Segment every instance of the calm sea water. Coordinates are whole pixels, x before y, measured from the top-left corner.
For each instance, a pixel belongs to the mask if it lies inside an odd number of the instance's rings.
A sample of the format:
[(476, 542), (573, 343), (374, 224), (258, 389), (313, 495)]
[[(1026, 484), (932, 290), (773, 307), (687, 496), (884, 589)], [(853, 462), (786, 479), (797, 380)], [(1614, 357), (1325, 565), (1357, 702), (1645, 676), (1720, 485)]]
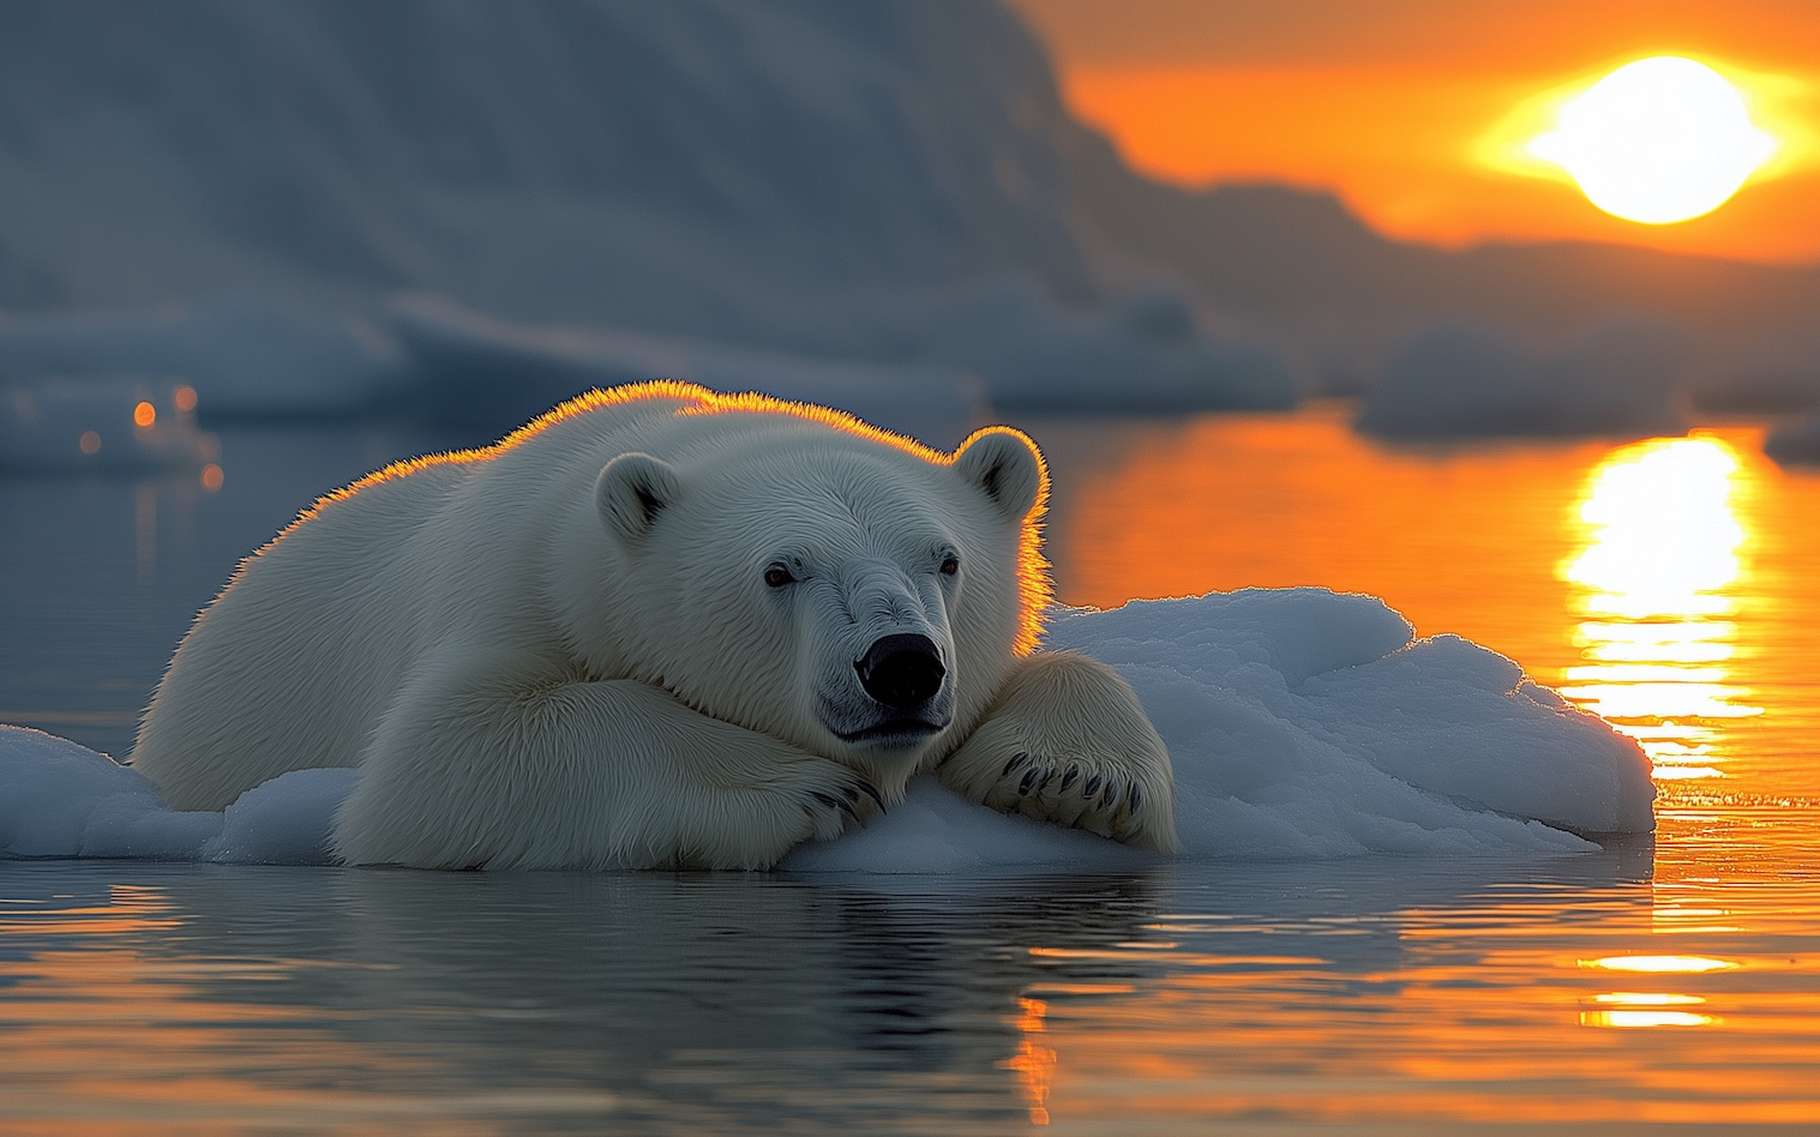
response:
[[(1457, 631), (1501, 650), (1638, 737), (1657, 763), (1659, 834), (1584, 857), (1524, 861), (1385, 859), (1289, 864), (1180, 865), (1145, 875), (939, 878), (442, 874), (90, 862), (0, 864), (0, 1133), (998, 1132), (1028, 1127), (1087, 1133), (1404, 1133), (1482, 1128), (1616, 1135), (1672, 1123), (1718, 1133), (1774, 1125), (1820, 1129), (1820, 643), (1820, 476), (1787, 474), (1760, 458), (1756, 428), (1726, 427), (1638, 443), (1528, 444), (1434, 452), (1383, 449), (1352, 437), (1334, 408), (1290, 416), (1031, 425), (1051, 453), (1059, 485), (1050, 541), (1064, 599), (1093, 604), (1254, 584), (1320, 584), (1382, 594), (1426, 632)], [(185, 479), (0, 482), (0, 715), (124, 754), (135, 714), (189, 618), (241, 557), (319, 491), (440, 440), (390, 433), (233, 431), (223, 436), (219, 489)]]

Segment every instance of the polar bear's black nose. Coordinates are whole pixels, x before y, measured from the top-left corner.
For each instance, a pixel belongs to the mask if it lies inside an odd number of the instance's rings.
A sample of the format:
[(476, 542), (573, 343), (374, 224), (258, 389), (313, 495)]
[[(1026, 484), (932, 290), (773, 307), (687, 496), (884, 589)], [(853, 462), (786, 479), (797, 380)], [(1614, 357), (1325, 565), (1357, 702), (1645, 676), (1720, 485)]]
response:
[(883, 705), (898, 710), (909, 710), (920, 706), (939, 692), (946, 672), (935, 644), (929, 637), (918, 634), (893, 634), (878, 639), (855, 665), (863, 687), (869, 695)]

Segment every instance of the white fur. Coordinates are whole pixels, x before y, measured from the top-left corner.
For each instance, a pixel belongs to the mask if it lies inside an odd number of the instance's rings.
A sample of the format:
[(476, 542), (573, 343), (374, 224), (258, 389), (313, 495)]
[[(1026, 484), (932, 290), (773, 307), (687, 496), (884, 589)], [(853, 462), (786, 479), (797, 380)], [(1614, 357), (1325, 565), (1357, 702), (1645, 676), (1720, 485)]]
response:
[[(979, 433), (955, 456), (938, 456), (827, 412), (663, 382), (583, 397), (487, 450), (401, 464), (325, 499), (245, 563), (181, 644), (141, 726), (133, 760), (177, 809), (219, 809), (256, 784), (297, 768), (360, 766), (360, 782), (338, 817), (334, 845), (345, 861), (442, 867), (769, 866), (801, 840), (834, 836), (901, 792), (908, 775), (954, 754), (942, 776), (974, 798), (1164, 849), (1173, 843), (1167, 756), (1127, 687), (1108, 669), (1077, 657), (1019, 656), (1048, 593), (1034, 541), (1047, 483), (1040, 457), (1024, 436), (1002, 428)], [(855, 663), (882, 634), (924, 633), (937, 645), (948, 676), (930, 712), (948, 725), (912, 743), (845, 742), (838, 734), (881, 713), (857, 681)], [(1151, 798), (1085, 805), (1055, 788), (1019, 795), (1022, 769), (996, 773), (1019, 745), (1061, 758), (1077, 753)], [(770, 566), (787, 566), (794, 582), (777, 588), (764, 579)]]

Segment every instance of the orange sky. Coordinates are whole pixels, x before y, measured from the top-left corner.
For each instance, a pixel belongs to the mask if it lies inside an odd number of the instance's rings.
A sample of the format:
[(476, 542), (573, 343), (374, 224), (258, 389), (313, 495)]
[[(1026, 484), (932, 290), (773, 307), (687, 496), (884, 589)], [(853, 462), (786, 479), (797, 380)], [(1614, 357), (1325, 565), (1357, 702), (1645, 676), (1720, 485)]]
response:
[[(1803, 123), (1820, 124), (1820, 0), (1747, 0), (1725, 3), (1660, 0), (1519, 0), (1512, 2), (1285, 0), (1262, 4), (1201, 0), (1012, 0), (1051, 46), (1068, 100), (1082, 117), (1109, 132), (1132, 163), (1147, 172), (1191, 185), (1226, 180), (1273, 180), (1333, 189), (1373, 225), (1395, 235), (1453, 245), (1489, 239), (1598, 239), (1757, 260), (1820, 260), (1820, 159), (1800, 137)], [(1693, 55), (1746, 82), (1755, 117), (1785, 142), (1779, 160), (1713, 214), (1674, 226), (1644, 226), (1610, 217), (1591, 206), (1569, 182), (1501, 173), (1477, 160), (1474, 148), (1526, 101), (1653, 53)]]

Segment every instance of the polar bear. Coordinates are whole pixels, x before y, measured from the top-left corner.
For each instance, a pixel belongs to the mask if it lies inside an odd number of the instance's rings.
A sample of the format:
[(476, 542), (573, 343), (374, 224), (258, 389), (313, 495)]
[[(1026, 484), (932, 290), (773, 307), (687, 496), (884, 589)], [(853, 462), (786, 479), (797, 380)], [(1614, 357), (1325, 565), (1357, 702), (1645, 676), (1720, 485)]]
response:
[(182, 641), (140, 725), (132, 760), (176, 809), (220, 809), (251, 787), (293, 769), (358, 766), (357, 784), (336, 817), (332, 847), (345, 863), (442, 867), (769, 867), (803, 840), (833, 838), (899, 799), (911, 774), (929, 769), (969, 799), (1158, 850), (1175, 848), (1169, 756), (1129, 686), (1108, 667), (1077, 655), (1036, 651), (1050, 586), (1039, 540), (1049, 478), (1030, 439), (1007, 427), (980, 429), (949, 455), (825, 408), (662, 381), (593, 392), (564, 404), (490, 447), (396, 463), (320, 500), (242, 565)]

